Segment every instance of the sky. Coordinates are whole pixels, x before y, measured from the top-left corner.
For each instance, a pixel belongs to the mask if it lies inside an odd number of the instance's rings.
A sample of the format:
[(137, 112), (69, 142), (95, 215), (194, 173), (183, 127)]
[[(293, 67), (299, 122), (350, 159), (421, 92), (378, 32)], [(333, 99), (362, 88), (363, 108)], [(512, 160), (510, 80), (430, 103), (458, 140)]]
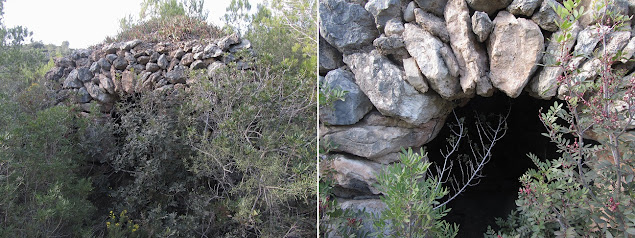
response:
[[(119, 28), (119, 20), (131, 14), (137, 19), (142, 0), (25, 0), (6, 0), (4, 7), (4, 23), (8, 28), (19, 25), (24, 26), (34, 33), (33, 41), (41, 41), (45, 44), (61, 45), (63, 41), (69, 41), (71, 48), (84, 48), (101, 42), (108, 36), (115, 36)], [(209, 12), (208, 21), (219, 26), (223, 25), (220, 19), (224, 14), (225, 10), (232, 0), (206, 0), (204, 6)], [(262, 0), (249, 0), (253, 11)]]

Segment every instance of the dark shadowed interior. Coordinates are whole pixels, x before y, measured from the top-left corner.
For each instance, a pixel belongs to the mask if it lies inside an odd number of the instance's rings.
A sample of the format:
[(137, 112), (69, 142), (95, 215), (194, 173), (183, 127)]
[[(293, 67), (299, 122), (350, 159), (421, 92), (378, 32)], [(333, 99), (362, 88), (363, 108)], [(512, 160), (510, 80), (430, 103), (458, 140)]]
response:
[[(533, 153), (543, 159), (557, 157), (555, 145), (550, 143), (548, 138), (540, 134), (546, 131), (538, 116), (541, 108), (545, 111), (552, 105), (554, 101), (540, 100), (524, 94), (513, 100), (500, 92), (491, 97), (474, 97), (467, 105), (454, 109), (458, 117), (465, 117), (468, 130), (472, 135), (476, 135), (474, 116), (476, 112), (487, 117), (491, 123), (496, 124), (494, 115), (499, 114), (505, 115), (511, 107), (511, 110), (507, 120), (508, 128), (507, 133), (494, 147), (491, 160), (485, 167), (483, 171), (484, 176), (478, 185), (469, 188), (447, 206), (453, 208), (444, 219), (460, 225), (458, 237), (482, 237), (488, 225), (495, 227), (495, 217), (507, 217), (511, 210), (516, 209), (515, 202), (520, 184), (518, 179), (527, 169), (535, 167), (526, 154)], [(451, 114), (446, 121), (446, 125), (435, 140), (426, 145), (429, 157), (433, 162), (440, 163), (441, 155), (439, 151), (447, 145), (445, 140), (450, 134), (447, 124), (456, 122)], [(462, 146), (458, 152), (462, 154), (471, 154), (468, 146)], [(454, 173), (460, 172), (455, 169)]]

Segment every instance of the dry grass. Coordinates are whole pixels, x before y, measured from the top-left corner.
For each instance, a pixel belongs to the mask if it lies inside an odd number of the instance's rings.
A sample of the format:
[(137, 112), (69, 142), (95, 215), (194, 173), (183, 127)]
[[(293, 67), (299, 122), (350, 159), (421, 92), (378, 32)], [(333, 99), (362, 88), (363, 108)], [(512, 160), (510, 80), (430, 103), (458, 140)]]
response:
[(122, 30), (114, 37), (107, 37), (104, 42), (107, 43), (117, 42), (138, 39), (151, 42), (168, 41), (174, 41), (197, 40), (215, 38), (219, 38), (224, 36), (223, 30), (217, 27), (199, 19), (186, 16), (176, 16), (178, 17), (162, 18), (154, 18), (141, 23), (134, 24), (132, 27)]

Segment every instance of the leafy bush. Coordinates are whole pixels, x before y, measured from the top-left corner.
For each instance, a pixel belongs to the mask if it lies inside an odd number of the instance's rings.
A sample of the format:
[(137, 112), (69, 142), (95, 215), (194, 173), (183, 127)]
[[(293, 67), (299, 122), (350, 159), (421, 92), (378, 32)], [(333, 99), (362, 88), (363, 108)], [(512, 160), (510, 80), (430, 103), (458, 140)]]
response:
[[(557, 64), (566, 70), (560, 81), (567, 90), (564, 96), (564, 104), (556, 102), (546, 113), (541, 113), (540, 118), (547, 130), (545, 134), (558, 148), (561, 157), (541, 163), (535, 155), (528, 155), (539, 168), (530, 170), (520, 178), (523, 185), (519, 190), (518, 209), (518, 218), (510, 217), (512, 222), (505, 222), (503, 232), (496, 232), (490, 229), (486, 235), (509, 237), (515, 236), (530, 237), (607, 237), (635, 235), (635, 211), (633, 203), (635, 185), (633, 179), (635, 171), (634, 141), (627, 131), (633, 120), (635, 100), (634, 78), (626, 77), (622, 80), (623, 73), (612, 69), (614, 62), (621, 59), (620, 52), (613, 56), (607, 50), (598, 50), (593, 55), (601, 62), (597, 79), (584, 81), (578, 80), (581, 70), (566, 66), (573, 54), (564, 54)], [(564, 33), (557, 38), (559, 43), (564, 44), (571, 39), (571, 26), (584, 11), (575, 10), (579, 1), (563, 1), (564, 6), (555, 10), (564, 21), (560, 26)], [(600, 34), (603, 39), (611, 32), (618, 31), (629, 18), (616, 14), (609, 9), (597, 18), (609, 30)], [(584, 139), (588, 136), (594, 137), (600, 144), (590, 143)], [(599, 9), (610, 5), (612, 1), (604, 1)]]

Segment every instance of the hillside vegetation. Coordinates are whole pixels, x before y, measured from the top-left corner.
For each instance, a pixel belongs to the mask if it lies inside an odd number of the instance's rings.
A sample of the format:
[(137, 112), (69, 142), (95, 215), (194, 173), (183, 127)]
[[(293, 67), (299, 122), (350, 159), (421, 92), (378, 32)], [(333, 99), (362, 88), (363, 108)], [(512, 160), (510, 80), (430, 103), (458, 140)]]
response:
[(180, 89), (123, 95), (108, 111), (94, 103), (91, 108), (82, 107), (72, 100), (59, 100), (60, 82), (46, 81), (44, 74), (55, 66), (51, 57), (72, 55), (71, 50), (26, 43), (31, 33), (23, 27), (8, 28), (1, 22), (4, 0), (0, 0), (0, 151), (0, 237), (316, 237), (315, 185), (316, 127), (316, 2), (311, 0), (278, 2), (260, 6), (254, 15), (244, 14), (250, 7), (247, 1), (234, 0), (226, 15), (234, 24), (221, 28), (208, 24), (202, 6), (204, 0), (144, 0), (140, 19), (129, 18), (122, 21), (120, 33), (103, 41), (109, 43), (137, 39), (147, 42), (155, 42), (215, 39), (240, 31), (252, 44), (252, 53), (244, 52), (245, 57), (251, 57), (253, 68), (241, 70), (231, 64), (209, 77), (206, 69), (190, 70), (187, 77), (196, 82)]

